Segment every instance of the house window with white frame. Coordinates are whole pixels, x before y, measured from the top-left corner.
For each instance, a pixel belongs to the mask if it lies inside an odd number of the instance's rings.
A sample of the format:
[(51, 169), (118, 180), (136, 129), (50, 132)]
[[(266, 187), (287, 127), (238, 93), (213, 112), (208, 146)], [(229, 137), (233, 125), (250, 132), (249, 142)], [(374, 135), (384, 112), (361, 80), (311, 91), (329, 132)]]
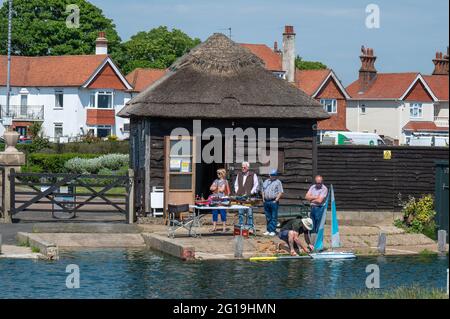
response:
[(61, 137), (63, 137), (63, 123), (54, 123), (54, 138), (57, 139)]
[(113, 92), (111, 91), (99, 91), (95, 92), (92, 92), (90, 98), (90, 107), (93, 108), (108, 109), (112, 109), (113, 107)]
[(410, 106), (410, 118), (422, 118), (423, 112), (422, 103), (411, 103)]
[(321, 99), (321, 101), (320, 101), (324, 108), (324, 110), (328, 112), (329, 113), (337, 113), (337, 100), (335, 99)]
[(64, 104), (64, 91), (62, 90), (55, 90), (55, 108), (63, 108)]

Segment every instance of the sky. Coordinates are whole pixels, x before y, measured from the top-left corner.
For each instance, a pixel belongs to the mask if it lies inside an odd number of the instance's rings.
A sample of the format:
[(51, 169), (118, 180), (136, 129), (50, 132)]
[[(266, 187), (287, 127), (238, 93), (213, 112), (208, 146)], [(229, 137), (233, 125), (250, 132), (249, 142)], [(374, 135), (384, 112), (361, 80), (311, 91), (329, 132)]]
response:
[[(102, 9), (107, 17), (112, 18), (123, 41), (139, 31), (146, 31), (161, 25), (180, 29), (192, 37), (199, 37), (202, 41), (215, 32), (228, 33), (227, 29), (232, 27), (232, 39), (238, 42), (261, 43), (273, 46), (274, 41), (282, 42), (282, 34), (285, 25), (293, 25), (296, 32), (296, 53), (306, 60), (321, 61), (334, 70), (346, 86), (357, 78), (360, 65), (359, 57), (361, 45), (373, 48), (378, 58), (376, 65), (378, 72), (421, 72), (425, 74), (431, 73), (434, 67), (432, 61), (437, 51), (445, 51), (449, 43), (449, 0), (395, 0), (322, 0), (318, 1), (306, 0), (123, 0), (89, 0)], [(368, 14), (365, 8), (370, 4), (376, 4), (380, 11), (379, 28), (367, 28), (366, 21)]]

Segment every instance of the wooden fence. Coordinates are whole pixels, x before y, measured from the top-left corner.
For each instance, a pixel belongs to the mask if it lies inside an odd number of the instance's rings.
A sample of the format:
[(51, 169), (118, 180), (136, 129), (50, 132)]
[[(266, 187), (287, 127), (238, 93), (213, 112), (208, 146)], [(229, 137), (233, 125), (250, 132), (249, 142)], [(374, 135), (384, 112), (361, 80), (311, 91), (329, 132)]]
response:
[(327, 185), (333, 184), (335, 190), (336, 204), (340, 209), (349, 210), (401, 210), (401, 204), (411, 196), (418, 197), (424, 194), (434, 194), (435, 186), (436, 161), (449, 159), (448, 148), (416, 147), (383, 147), (349, 146), (330, 146), (320, 145), (318, 149), (318, 173), (323, 176)]

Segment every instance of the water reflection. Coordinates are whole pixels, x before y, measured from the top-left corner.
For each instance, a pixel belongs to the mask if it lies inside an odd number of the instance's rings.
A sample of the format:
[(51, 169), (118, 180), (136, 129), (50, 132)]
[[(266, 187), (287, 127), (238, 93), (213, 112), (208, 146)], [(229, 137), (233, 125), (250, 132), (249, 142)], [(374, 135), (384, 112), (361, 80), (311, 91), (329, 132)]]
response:
[[(380, 265), (381, 288), (415, 285), (444, 288), (446, 284), (446, 271), (448, 267), (448, 257), (427, 256), (415, 257), (406, 257), (360, 258), (351, 261), (299, 260), (254, 263), (242, 261), (181, 262), (177, 259), (150, 251), (134, 250), (101, 250), (64, 253), (58, 262), (52, 262), (21, 260), (0, 260), (0, 284), (1, 298), (182, 298), (321, 298), (347, 295), (365, 288), (366, 265), (375, 264)], [(69, 264), (80, 265), (81, 289), (72, 290), (65, 288), (65, 267)]]

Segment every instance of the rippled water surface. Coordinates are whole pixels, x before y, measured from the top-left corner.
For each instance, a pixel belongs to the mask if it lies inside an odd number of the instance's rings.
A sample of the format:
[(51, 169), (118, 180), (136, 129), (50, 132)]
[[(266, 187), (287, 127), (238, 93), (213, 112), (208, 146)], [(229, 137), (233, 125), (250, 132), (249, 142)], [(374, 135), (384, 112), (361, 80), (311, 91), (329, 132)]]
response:
[[(447, 280), (448, 257), (423, 256), (413, 257), (371, 257), (345, 261), (297, 260), (253, 263), (246, 261), (209, 261), (186, 263), (174, 258), (150, 251), (120, 250), (95, 250), (64, 253), (59, 261), (53, 262), (25, 260), (10, 260), (0, 259), (0, 298), (238, 298), (317, 298), (332, 297), (336, 295), (345, 296), (364, 289), (367, 275), (366, 267), (371, 264), (377, 264), (380, 270), (381, 288), (385, 289), (394, 287), (415, 285), (433, 288), (444, 288)], [(66, 289), (66, 265), (77, 264), (80, 270), (80, 289)]]

